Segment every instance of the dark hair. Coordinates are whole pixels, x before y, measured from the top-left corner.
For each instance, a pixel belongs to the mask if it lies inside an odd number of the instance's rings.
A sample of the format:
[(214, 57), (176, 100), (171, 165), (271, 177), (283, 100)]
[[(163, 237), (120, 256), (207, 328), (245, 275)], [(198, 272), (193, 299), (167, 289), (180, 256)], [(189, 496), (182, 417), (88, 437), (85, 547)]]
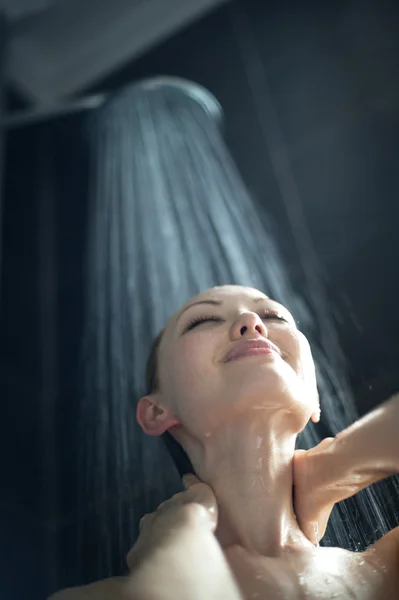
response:
[[(160, 386), (159, 377), (159, 350), (163, 335), (165, 329), (162, 329), (158, 335), (157, 335), (152, 344), (146, 366), (146, 389), (148, 394), (158, 391)], [(188, 473), (196, 474), (191, 462), (188, 456), (182, 447), (168, 431), (167, 431), (161, 436), (172, 459), (181, 477)]]

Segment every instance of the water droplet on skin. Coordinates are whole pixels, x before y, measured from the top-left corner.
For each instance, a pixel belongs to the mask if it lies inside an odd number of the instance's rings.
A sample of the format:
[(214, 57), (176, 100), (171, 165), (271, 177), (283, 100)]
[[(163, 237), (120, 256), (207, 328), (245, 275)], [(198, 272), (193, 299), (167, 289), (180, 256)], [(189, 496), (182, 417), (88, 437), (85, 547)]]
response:
[(314, 526), (315, 542), (315, 546), (318, 547), (319, 547), (319, 536), (318, 523), (315, 523)]
[(256, 441), (256, 447), (259, 449), (261, 446), (263, 442), (263, 437), (261, 436), (257, 436)]
[(359, 566), (361, 566), (365, 564), (365, 562), (366, 561), (362, 560), (359, 562)]
[(210, 434), (212, 433), (208, 432), (203, 435), (208, 438), (212, 435)]

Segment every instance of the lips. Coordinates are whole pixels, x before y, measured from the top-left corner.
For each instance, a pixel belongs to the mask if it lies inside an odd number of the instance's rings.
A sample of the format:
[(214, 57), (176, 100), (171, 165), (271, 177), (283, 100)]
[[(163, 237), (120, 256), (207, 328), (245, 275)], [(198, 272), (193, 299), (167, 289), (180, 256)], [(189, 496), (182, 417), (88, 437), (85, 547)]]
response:
[(263, 355), (275, 355), (282, 356), (277, 346), (266, 340), (249, 340), (238, 344), (231, 349), (226, 355), (223, 362), (228, 362), (240, 358), (248, 356)]

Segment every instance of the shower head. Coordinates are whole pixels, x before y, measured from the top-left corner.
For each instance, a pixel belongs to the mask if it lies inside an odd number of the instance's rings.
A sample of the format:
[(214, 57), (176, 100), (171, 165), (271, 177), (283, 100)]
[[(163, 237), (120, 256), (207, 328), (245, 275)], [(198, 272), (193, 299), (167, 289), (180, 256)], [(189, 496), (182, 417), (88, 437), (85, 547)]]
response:
[(197, 83), (182, 78), (165, 76), (158, 76), (138, 82), (135, 87), (146, 92), (153, 92), (170, 90), (176, 94), (180, 93), (182, 96), (187, 97), (196, 102), (213, 121), (220, 127), (223, 123), (223, 110), (221, 105), (212, 93), (204, 87)]
[[(28, 110), (18, 111), (0, 120), (0, 127), (11, 129), (34, 124), (77, 113), (99, 108), (113, 98), (107, 94), (98, 94), (67, 101), (61, 101), (58, 105), (41, 106)], [(135, 89), (144, 91), (148, 93), (169, 90), (184, 97), (189, 98), (198, 104), (210, 119), (214, 121), (219, 128), (223, 123), (223, 109), (218, 101), (209, 90), (194, 82), (176, 77), (159, 76), (140, 81), (131, 86)]]

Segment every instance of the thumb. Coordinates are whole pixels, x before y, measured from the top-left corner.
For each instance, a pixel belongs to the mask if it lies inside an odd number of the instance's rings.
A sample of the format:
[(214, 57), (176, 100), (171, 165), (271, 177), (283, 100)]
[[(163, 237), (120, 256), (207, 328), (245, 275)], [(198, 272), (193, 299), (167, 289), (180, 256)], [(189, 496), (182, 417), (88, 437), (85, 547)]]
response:
[(297, 449), (295, 450), (294, 451), (294, 460), (300, 456), (307, 453), (309, 451), (302, 449)]

